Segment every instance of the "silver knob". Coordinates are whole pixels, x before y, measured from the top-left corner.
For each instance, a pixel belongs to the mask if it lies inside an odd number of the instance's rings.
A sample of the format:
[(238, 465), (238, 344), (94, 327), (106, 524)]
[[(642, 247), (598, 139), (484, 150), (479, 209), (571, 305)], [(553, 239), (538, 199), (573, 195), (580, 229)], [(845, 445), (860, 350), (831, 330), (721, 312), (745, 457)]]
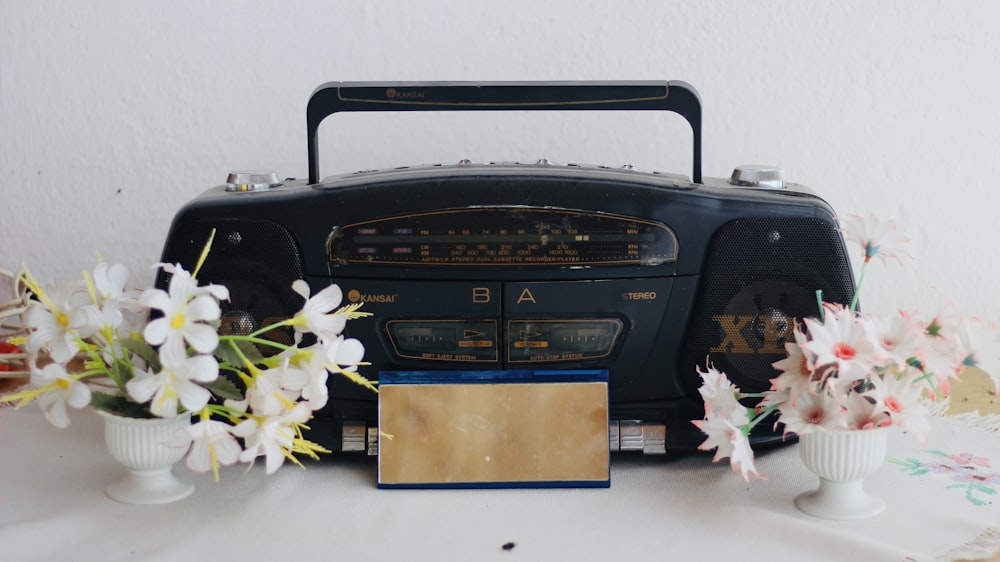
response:
[(239, 192), (264, 190), (276, 187), (282, 185), (276, 172), (260, 170), (244, 170), (240, 171), (231, 172), (228, 176), (226, 184), (226, 191)]
[(736, 167), (732, 173), (729, 183), (733, 185), (780, 189), (785, 188), (784, 174), (783, 169), (779, 167), (762, 165), (745, 165)]

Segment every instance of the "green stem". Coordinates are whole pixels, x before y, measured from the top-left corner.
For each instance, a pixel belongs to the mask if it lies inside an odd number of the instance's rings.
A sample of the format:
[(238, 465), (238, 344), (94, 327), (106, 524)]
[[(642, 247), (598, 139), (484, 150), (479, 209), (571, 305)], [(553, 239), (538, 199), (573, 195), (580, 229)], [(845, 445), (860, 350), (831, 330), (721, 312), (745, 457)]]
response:
[[(101, 366), (97, 369), (92, 369), (78, 374), (78, 378), (85, 378), (100, 374), (107, 377), (113, 381), (115, 385), (121, 392), (125, 393), (125, 381), (118, 377), (116, 371), (113, 367), (118, 361), (122, 361), (115, 352), (113, 345), (109, 347), (112, 354), (112, 362), (110, 366), (105, 362), (104, 358), (99, 351), (99, 347), (85, 341), (78, 333), (74, 332), (74, 336), (80, 349), (85, 352), (92, 364)], [(130, 373), (133, 366), (123, 361)]]
[(243, 353), (236, 344), (234, 340), (230, 339), (228, 342), (233, 350), (240, 359), (244, 365), (252, 368), (254, 366)]
[(213, 415), (223, 416), (233, 421), (242, 418), (248, 417), (246, 413), (240, 410), (228, 407), (222, 404), (215, 404), (209, 403), (204, 407)]
[(242, 336), (234, 335), (220, 336), (220, 342), (230, 342), (241, 341), (249, 343), (270, 346), (285, 351), (294, 349), (294, 346), (290, 346), (262, 338), (258, 338), (252, 334), (250, 335)]
[(869, 262), (867, 257), (862, 264), (857, 285), (850, 305), (850, 312), (853, 313), (856, 311), (859, 295), (862, 287)]
[(773, 404), (765, 410), (751, 419), (750, 422), (742, 427), (743, 434), (747, 435), (762, 421), (779, 408), (780, 404)]
[(289, 318), (261, 328), (245, 336), (230, 336), (233, 337), (244, 337), (253, 338), (261, 335), (265, 333), (281, 327), (292, 326), (293, 324), (293, 319)]

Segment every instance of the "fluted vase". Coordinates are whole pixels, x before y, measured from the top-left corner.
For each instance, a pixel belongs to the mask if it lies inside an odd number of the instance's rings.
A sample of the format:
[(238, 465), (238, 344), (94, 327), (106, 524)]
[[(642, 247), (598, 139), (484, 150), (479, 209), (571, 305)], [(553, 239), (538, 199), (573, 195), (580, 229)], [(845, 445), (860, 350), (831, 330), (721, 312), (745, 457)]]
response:
[(794, 504), (803, 512), (821, 518), (836, 520), (860, 519), (875, 516), (886, 508), (883, 500), (866, 492), (864, 488), (864, 479), (880, 467), (885, 460), (888, 434), (888, 428), (830, 431), (811, 433), (799, 436), (799, 450), (802, 461), (808, 469), (819, 477), (818, 489), (798, 495)]
[(134, 418), (118, 416), (101, 412), (105, 420), (105, 441), (111, 456), (124, 466), (126, 471), (121, 478), (108, 484), (105, 491), (110, 498), (123, 503), (134, 504), (162, 504), (180, 500), (190, 495), (195, 487), (189, 480), (177, 477), (173, 471), (173, 466), (184, 457), (188, 447), (167, 445), (177, 434), (191, 423), (190, 416), (184, 415), (173, 418)]

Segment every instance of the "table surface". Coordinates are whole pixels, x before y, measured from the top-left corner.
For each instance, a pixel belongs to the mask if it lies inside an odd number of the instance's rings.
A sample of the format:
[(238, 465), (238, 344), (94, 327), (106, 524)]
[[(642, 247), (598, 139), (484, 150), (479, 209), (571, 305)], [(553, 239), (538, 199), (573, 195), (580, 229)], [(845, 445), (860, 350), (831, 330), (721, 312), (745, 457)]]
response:
[[(651, 457), (615, 455), (612, 462), (610, 489), (377, 490), (374, 459), (342, 456), (300, 469), (289, 464), (267, 477), (262, 462), (248, 471), (243, 467), (228, 467), (217, 484), (209, 474), (191, 474), (180, 464), (174, 472), (192, 479), (198, 487), (192, 496), (167, 506), (135, 506), (116, 503), (104, 496), (103, 487), (123, 473), (103, 447), (103, 420), (91, 411), (73, 411), (71, 427), (63, 431), (50, 426), (35, 406), (20, 410), (0, 409), (0, 560), (180, 560), (198, 555), (251, 560), (302, 553), (320, 559), (367, 560), (545, 560), (704, 559), (781, 560), (802, 557), (811, 560), (946, 560), (976, 552), (959, 550), (991, 530), (1000, 543), (1000, 502), (986, 493), (969, 494), (951, 474), (935, 469), (918, 476), (901, 464), (888, 462), (866, 481), (866, 489), (885, 498), (889, 506), (883, 514), (864, 521), (838, 522), (816, 519), (795, 510), (793, 497), (816, 486), (816, 478), (804, 470), (794, 444), (758, 454), (758, 467), (769, 479), (744, 482), (725, 463), (713, 464), (706, 455)], [(943, 454), (971, 453), (994, 468), (974, 466), (975, 474), (996, 492), (1000, 484), (1000, 435), (936, 420), (930, 444), (924, 445), (898, 431), (890, 437), (890, 456), (927, 464), (949, 460)], [(988, 500), (979, 506), (969, 498)]]

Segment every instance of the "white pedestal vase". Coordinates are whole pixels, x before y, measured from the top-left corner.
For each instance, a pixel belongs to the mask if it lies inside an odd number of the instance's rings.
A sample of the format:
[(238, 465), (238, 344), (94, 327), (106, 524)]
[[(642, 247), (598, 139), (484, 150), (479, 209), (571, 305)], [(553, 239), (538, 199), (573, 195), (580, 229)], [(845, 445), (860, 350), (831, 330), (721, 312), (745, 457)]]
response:
[(864, 430), (847, 430), (810, 433), (799, 437), (800, 457), (807, 468), (819, 477), (819, 486), (816, 490), (799, 495), (795, 500), (795, 505), (803, 512), (821, 518), (837, 520), (861, 519), (876, 515), (884, 510), (885, 504), (882, 499), (868, 494), (863, 488), (863, 479), (882, 465), (886, 456), (888, 427)]
[(187, 451), (187, 447), (174, 447), (163, 444), (174, 438), (177, 432), (191, 424), (190, 416), (184, 415), (173, 418), (155, 418), (149, 419), (122, 417), (100, 412), (105, 419), (105, 441), (111, 456), (126, 467), (127, 472), (121, 479), (107, 485), (105, 494), (117, 501), (130, 504), (159, 504), (172, 502), (185, 498), (193, 492), (195, 487), (190, 481), (176, 477), (172, 471), (173, 465), (183, 458)]

